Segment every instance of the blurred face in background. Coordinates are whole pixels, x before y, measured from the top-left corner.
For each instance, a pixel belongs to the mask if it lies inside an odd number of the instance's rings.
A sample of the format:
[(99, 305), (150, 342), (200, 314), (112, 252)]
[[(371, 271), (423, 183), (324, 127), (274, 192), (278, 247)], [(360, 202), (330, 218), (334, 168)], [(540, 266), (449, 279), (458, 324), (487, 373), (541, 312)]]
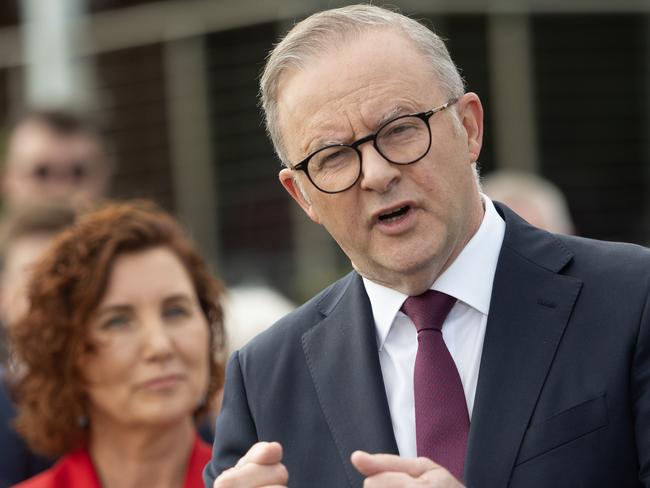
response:
[(112, 266), (105, 294), (89, 324), (89, 337), (91, 348), (82, 360), (81, 369), (86, 381), (90, 425), (98, 421), (130, 427), (166, 424), (189, 419), (206, 394), (209, 371), (209, 335), (208, 324), (200, 306), (193, 284), (183, 264), (173, 252), (165, 247), (157, 247), (148, 250), (118, 255)]
[(9, 207), (31, 206), (52, 202), (76, 205), (96, 201), (104, 196), (107, 191), (109, 175), (99, 142), (91, 134), (83, 133), (62, 134), (37, 121), (28, 121), (18, 127), (11, 136), (5, 165), (4, 196)]

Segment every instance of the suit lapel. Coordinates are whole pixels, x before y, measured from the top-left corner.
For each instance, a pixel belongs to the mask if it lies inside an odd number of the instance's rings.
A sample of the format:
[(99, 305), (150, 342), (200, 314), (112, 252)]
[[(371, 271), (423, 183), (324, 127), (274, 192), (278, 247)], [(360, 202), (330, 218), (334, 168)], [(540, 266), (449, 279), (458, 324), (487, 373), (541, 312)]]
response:
[(495, 276), (468, 444), (465, 479), (468, 486), (507, 486), (524, 434), (582, 284), (581, 280), (557, 274), (572, 258), (572, 254), (552, 235), (529, 226), (506, 208), (498, 206), (506, 221), (506, 232)]
[(303, 349), (320, 404), (344, 466), (351, 486), (361, 486), (364, 480), (349, 462), (350, 454), (358, 449), (374, 452), (398, 453), (394, 437), (378, 355), (375, 329), (369, 300), (360, 277), (355, 272), (351, 277), (347, 288), (336, 303), (329, 302), (321, 307), (325, 317), (321, 322), (303, 335)]

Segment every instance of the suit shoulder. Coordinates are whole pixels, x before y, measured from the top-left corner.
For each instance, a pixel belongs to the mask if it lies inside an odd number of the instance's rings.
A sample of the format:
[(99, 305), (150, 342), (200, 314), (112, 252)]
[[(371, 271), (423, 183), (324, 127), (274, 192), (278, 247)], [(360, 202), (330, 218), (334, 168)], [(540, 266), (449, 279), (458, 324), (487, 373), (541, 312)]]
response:
[(628, 243), (602, 241), (572, 236), (563, 236), (556, 236), (574, 256), (562, 273), (576, 277), (592, 285), (601, 286), (618, 296), (625, 296), (630, 300), (634, 298), (645, 302), (650, 289), (650, 250), (642, 246)]
[(574, 258), (577, 262), (596, 265), (603, 270), (619, 270), (623, 267), (630, 270), (641, 268), (647, 272), (650, 265), (650, 249), (639, 245), (629, 243), (604, 241), (582, 237), (562, 235), (555, 235), (560, 241), (567, 248), (574, 254)]

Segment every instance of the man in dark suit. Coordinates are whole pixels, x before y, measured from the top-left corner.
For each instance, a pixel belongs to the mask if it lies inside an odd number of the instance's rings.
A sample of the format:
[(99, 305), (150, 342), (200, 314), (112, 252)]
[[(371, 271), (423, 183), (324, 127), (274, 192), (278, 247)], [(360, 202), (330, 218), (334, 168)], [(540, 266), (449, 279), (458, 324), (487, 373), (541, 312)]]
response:
[(407, 17), (372, 6), (353, 6), (317, 14), (296, 25), (270, 55), (260, 84), (268, 127), (284, 168), (279, 181), (313, 221), (324, 226), (349, 257), (355, 270), (283, 319), (232, 356), (229, 364), (222, 410), (217, 422), (213, 459), (204, 472), (206, 486), (394, 487), (650, 487), (650, 253), (643, 248), (550, 234), (529, 225), (505, 207), (481, 195), (475, 166), (481, 147), (484, 114), (477, 94), (464, 92), (462, 81), (440, 38)]

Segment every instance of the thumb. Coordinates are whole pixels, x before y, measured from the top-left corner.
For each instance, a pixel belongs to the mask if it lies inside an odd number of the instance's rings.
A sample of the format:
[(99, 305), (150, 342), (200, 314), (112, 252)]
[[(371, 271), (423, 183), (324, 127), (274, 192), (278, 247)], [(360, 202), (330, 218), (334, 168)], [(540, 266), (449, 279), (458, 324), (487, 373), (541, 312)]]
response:
[(249, 463), (253, 463), (263, 465), (272, 465), (281, 462), (283, 455), (283, 450), (281, 445), (277, 442), (258, 442), (252, 446), (246, 454), (241, 458), (237, 464), (239, 466)]

